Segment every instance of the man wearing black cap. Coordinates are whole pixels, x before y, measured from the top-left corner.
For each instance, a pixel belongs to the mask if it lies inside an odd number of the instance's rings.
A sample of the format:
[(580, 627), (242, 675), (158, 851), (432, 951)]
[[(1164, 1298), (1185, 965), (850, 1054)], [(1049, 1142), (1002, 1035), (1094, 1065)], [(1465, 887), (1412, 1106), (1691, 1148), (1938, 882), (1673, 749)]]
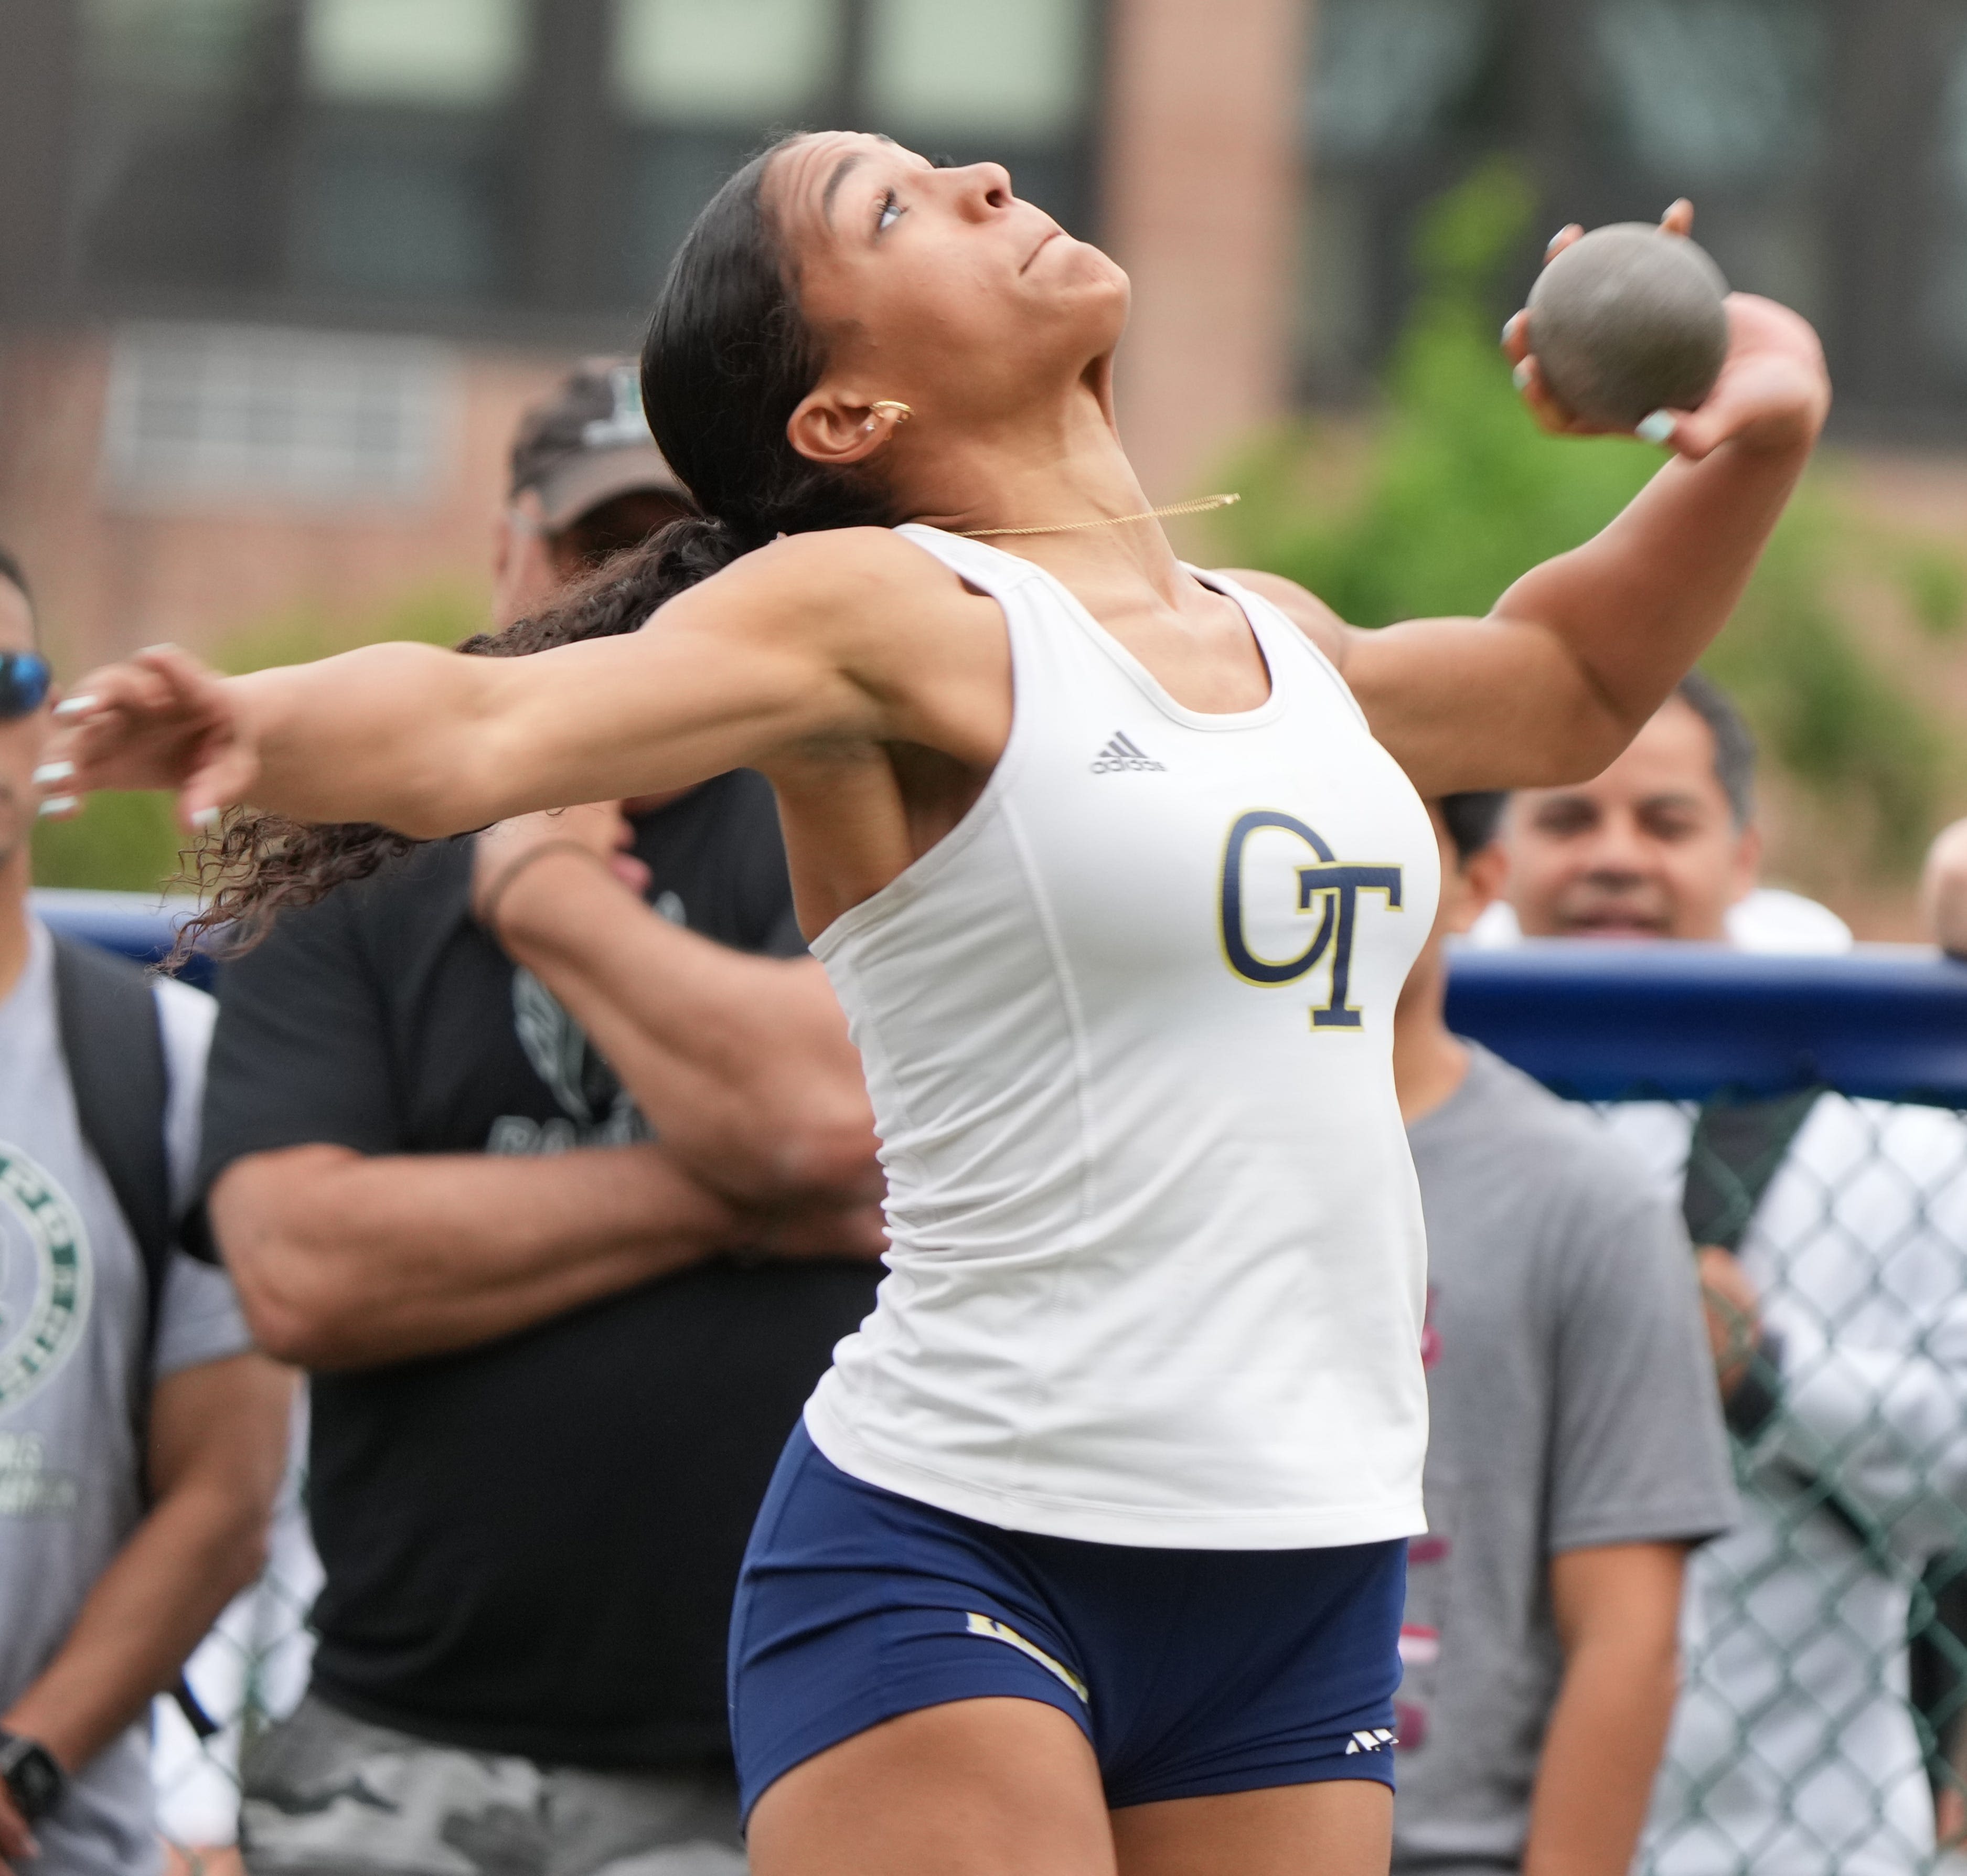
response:
[[(722, 1656), (732, 1590), (751, 1517), (806, 1392), (870, 1303), (881, 1239), (872, 1133), (858, 1063), (823, 976), (798, 937), (770, 788), (742, 771), (665, 801), (572, 810), (437, 846), (289, 918), (223, 975), (203, 1160), (213, 1227), (261, 1344), (312, 1373), (309, 1514), (327, 1579), (311, 1619), (319, 1639), (308, 1697), (247, 1756), (241, 1842), (254, 1876), (480, 1870), (541, 1876), (722, 1876), (744, 1870), (725, 1731)], [(598, 553), (631, 542), (686, 503), (642, 423), (631, 371), (602, 365), (580, 370), (522, 429), (499, 549), (497, 623), (522, 618)]]

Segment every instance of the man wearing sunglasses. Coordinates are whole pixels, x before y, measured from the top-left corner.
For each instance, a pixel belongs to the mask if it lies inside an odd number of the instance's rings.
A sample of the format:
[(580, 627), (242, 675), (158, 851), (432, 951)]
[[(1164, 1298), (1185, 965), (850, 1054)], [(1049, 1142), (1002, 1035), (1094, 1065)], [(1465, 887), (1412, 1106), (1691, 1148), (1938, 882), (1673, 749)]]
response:
[[(212, 1004), (201, 993), (57, 941), (29, 911), (30, 839), (41, 798), (34, 777), (49, 733), (50, 677), (19, 567), (0, 551), (0, 1868), (62, 1876), (140, 1876), (159, 1867), (145, 1718), (150, 1697), (176, 1684), (183, 1663), (228, 1599), (255, 1575), (286, 1448), (289, 1380), (252, 1346), (228, 1279), (177, 1250), (168, 1231), (172, 1198), (189, 1187)], [(153, 1060), (154, 1101), (125, 1100), (130, 1126), (107, 1133), (102, 1085), (131, 1093)], [(156, 1166), (154, 1205), (126, 1173), (139, 1162)]]

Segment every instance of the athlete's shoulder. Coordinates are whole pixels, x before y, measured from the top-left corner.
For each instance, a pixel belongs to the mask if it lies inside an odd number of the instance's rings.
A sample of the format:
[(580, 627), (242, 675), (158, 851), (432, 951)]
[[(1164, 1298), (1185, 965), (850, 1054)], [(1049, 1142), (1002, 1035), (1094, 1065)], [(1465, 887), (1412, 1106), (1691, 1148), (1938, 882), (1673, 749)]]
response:
[(961, 582), (940, 561), (893, 529), (878, 526), (856, 526), (786, 535), (747, 556), (737, 566), (754, 566), (774, 576), (811, 584), (819, 591), (864, 587), (870, 582), (922, 590), (961, 588)]
[(740, 585), (755, 594), (771, 595), (789, 622), (793, 614), (806, 622), (831, 617), (863, 626), (890, 619), (912, 619), (974, 597), (956, 574), (931, 555), (888, 528), (864, 526), (786, 535), (742, 557), (710, 581), (728, 591)]
[(1251, 590), (1277, 607), (1338, 668), (1343, 669), (1353, 632), (1329, 606), (1297, 583), (1280, 575), (1253, 569), (1226, 569), (1223, 575)]

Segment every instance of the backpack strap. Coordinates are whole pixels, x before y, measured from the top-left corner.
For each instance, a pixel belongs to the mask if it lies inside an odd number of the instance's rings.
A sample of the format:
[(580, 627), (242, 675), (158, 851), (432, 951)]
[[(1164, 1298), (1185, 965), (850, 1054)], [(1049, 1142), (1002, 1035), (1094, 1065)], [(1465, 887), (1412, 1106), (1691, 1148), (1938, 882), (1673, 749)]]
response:
[[(83, 1137), (102, 1165), (138, 1250), (145, 1279), (146, 1303), (144, 1344), (147, 1355), (154, 1342), (163, 1282), (173, 1246), (170, 1170), (164, 1128), (169, 1090), (168, 1069), (155, 991), (146, 971), (93, 945), (54, 933), (54, 978), (58, 1028)], [(180, 1673), (171, 1694), (201, 1740), (218, 1732)], [(148, 1415), (139, 1411), (139, 1452), (144, 1448)]]
[(102, 1166), (138, 1250), (147, 1285), (146, 1349), (153, 1335), (163, 1282), (173, 1247), (170, 1170), (163, 1134), (169, 1077), (153, 986), (144, 970), (89, 943), (54, 934), (54, 981), (59, 1030), (82, 1136)]
[[(1736, 1255), (1759, 1206), (1826, 1087), (1817, 1085), (1770, 1098), (1737, 1100), (1716, 1098), (1703, 1106), (1694, 1129), (1683, 1192), (1683, 1216), (1694, 1246), (1715, 1246)], [(1746, 1444), (1757, 1438), (1781, 1406), (1781, 1341), (1765, 1330), (1762, 1347), (1723, 1411), (1731, 1431)], [(1785, 1470), (1818, 1492), (1817, 1505), (1854, 1539), (1875, 1568), (1889, 1575), (1898, 1570), (1889, 1533), (1865, 1508), (1838, 1490), (1834, 1477), (1817, 1477), (1786, 1463)]]

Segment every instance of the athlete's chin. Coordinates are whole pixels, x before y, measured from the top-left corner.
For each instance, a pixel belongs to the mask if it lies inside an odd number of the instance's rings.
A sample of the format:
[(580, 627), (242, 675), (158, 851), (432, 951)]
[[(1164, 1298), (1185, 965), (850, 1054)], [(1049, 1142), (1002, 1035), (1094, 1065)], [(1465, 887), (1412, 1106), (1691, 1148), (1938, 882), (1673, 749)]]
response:
[(1077, 299), (1091, 296), (1117, 299), (1124, 304), (1131, 294), (1131, 283), (1125, 271), (1105, 251), (1061, 231), (1048, 238), (1032, 257), (1021, 277), (1042, 293), (1064, 294)]
[(1049, 244), (1052, 251), (1069, 245), (1078, 251), (1069, 266), (1060, 269), (1045, 283), (1065, 325), (1071, 328), (1080, 348), (1094, 355), (1109, 351), (1116, 345), (1129, 319), (1132, 286), (1126, 273), (1097, 248), (1063, 238)]

